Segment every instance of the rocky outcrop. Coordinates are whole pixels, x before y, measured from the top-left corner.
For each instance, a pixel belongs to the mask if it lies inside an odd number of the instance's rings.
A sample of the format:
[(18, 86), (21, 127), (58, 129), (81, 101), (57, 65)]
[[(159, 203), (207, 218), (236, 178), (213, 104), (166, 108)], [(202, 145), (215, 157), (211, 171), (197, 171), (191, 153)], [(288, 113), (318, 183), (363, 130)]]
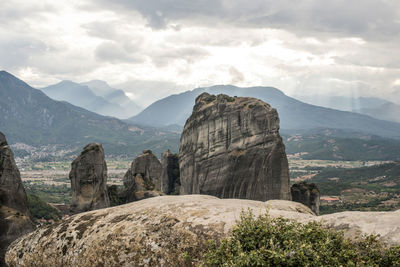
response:
[(165, 194), (171, 194), (175, 195), (179, 194), (180, 187), (179, 164), (179, 158), (177, 154), (173, 154), (169, 150), (161, 154), (161, 163), (162, 167), (161, 180), (161, 191)]
[(28, 208), (27, 197), (22, 182), (19, 171), (14, 160), (14, 156), (12, 151), (8, 145), (5, 136), (0, 131), (0, 266), (3, 266), (4, 262), (4, 256), (6, 249), (9, 244), (20, 236), (33, 230), (34, 226), (31, 220), (31, 216)]
[(161, 195), (161, 174), (162, 170), (160, 161), (157, 158), (150, 150), (145, 150), (142, 154), (137, 157), (132, 163), (130, 168), (126, 173), (123, 179), (125, 190), (125, 194), (126, 202), (130, 202), (140, 200), (145, 198), (157, 196)]
[(80, 155), (72, 162), (69, 177), (71, 181), (72, 196), (71, 211), (73, 213), (77, 213), (97, 209), (105, 208), (110, 206), (107, 190), (107, 166), (105, 160), (104, 151), (101, 144), (95, 143), (91, 143), (84, 147), (84, 148)]
[(242, 97), (230, 97), (226, 95), (220, 95), (216, 96), (203, 93), (196, 100), (192, 114), (186, 123), (181, 137), (179, 157), (180, 161), (181, 194), (207, 194), (223, 198), (236, 198), (260, 200), (281, 199), (290, 199), (290, 193), (288, 163), (283, 142), (279, 132), (279, 120), (277, 111), (265, 102), (254, 98)]
[(78, 214), (51, 226), (38, 229), (34, 232), (18, 240), (11, 245), (6, 255), (6, 261), (11, 266), (187, 266), (191, 263), (195, 263), (205, 248), (205, 242), (210, 239), (215, 240), (228, 235), (243, 210), (252, 209), (255, 215), (268, 211), (271, 217), (276, 217), (280, 216), (301, 222), (320, 221), (334, 228), (343, 229), (349, 237), (356, 237), (363, 234), (381, 234), (383, 240), (391, 244), (400, 244), (400, 211), (392, 212), (347, 212), (316, 217), (310, 209), (299, 203), (281, 200), (274, 200), (263, 202), (249, 200), (229, 199), (219, 199), (213, 196), (195, 195), (185, 196), (162, 196), (135, 202), (115, 207)]
[(320, 199), (320, 193), (318, 187), (313, 183), (302, 182), (292, 185), (291, 190), (291, 196), (293, 201), (301, 203), (305, 205), (311, 209), (316, 215), (319, 215)]

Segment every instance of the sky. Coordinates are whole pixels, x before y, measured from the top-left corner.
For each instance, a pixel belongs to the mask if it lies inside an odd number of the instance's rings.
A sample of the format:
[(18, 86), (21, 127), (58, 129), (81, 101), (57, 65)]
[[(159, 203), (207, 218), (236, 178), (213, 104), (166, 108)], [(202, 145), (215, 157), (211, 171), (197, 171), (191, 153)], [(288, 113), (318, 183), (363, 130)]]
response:
[(199, 87), (221, 84), (231, 84), (239, 86), (273, 86), (290, 95), (378, 96), (400, 103), (400, 1), (396, 0), (221, 0), (60, 0), (0, 0), (0, 69), (8, 71), (35, 87), (42, 87), (66, 80), (81, 82), (97, 79), (106, 81), (114, 87), (124, 90), (130, 97), (143, 106), (168, 95)]

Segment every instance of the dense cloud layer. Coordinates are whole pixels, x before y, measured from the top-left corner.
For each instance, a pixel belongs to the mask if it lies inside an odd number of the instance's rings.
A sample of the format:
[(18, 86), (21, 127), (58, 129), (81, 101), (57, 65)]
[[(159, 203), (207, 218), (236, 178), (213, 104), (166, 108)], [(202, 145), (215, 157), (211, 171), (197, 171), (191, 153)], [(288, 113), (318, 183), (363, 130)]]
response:
[(309, 0), (292, 1), (254, 0), (200, 0), (196, 1), (176, 0), (93, 0), (56, 2), (48, 0), (12, 0), (0, 2), (0, 68), (10, 71), (36, 86), (46, 85), (64, 79), (79, 81), (101, 79), (121, 87), (145, 105), (167, 94), (201, 86), (232, 83), (241, 86), (264, 85), (277, 87), (290, 94), (311, 94), (362, 95), (386, 97), (399, 102), (400, 53), (397, 49), (400, 45), (400, 2), (395, 0), (339, 0), (331, 1)]

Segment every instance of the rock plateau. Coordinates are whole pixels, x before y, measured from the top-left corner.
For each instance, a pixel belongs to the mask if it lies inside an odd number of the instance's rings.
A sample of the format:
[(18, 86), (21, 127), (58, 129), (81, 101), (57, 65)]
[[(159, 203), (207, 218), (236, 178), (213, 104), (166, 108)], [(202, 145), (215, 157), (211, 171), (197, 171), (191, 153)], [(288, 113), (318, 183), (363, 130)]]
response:
[(205, 247), (205, 242), (210, 239), (217, 239), (227, 236), (240, 217), (242, 210), (252, 209), (255, 215), (268, 211), (271, 217), (280, 216), (302, 222), (319, 221), (333, 228), (344, 230), (346, 235), (351, 238), (356, 238), (363, 234), (380, 234), (385, 242), (392, 244), (400, 244), (400, 210), (395, 212), (346, 212), (316, 217), (311, 210), (300, 203), (282, 200), (271, 200), (266, 202), (238, 199), (219, 199), (213, 196), (197, 195), (187, 195), (185, 196), (164, 196), (147, 199), (115, 207), (88, 212), (75, 215), (58, 223), (39, 229), (15, 241), (9, 248), (6, 255), (6, 262), (11, 266), (188, 266), (192, 264), (196, 264)]
[(71, 212), (75, 213), (108, 207), (110, 206), (110, 203), (107, 191), (106, 182), (107, 184), (107, 166), (105, 161), (104, 152), (101, 144), (95, 143), (91, 143), (84, 147), (84, 148), (80, 155), (72, 162), (69, 177), (71, 181), (72, 199), (71, 208)]
[(186, 122), (181, 138), (179, 155), (180, 163), (181, 194), (205, 194), (225, 198), (235, 198), (259, 200), (263, 201), (273, 199), (290, 199), (290, 193), (288, 163), (285, 151), (285, 147), (279, 134), (279, 120), (277, 111), (265, 102), (254, 98), (244, 97), (230, 97), (226, 95), (212, 95), (204, 93), (196, 98), (192, 114)]
[(8, 145), (5, 137), (0, 131), (0, 266), (4, 266), (4, 256), (7, 246), (18, 237), (33, 230), (34, 226), (31, 220), (31, 216), (28, 208), (27, 197), (22, 182), (19, 171), (14, 160), (14, 156), (12, 151)]

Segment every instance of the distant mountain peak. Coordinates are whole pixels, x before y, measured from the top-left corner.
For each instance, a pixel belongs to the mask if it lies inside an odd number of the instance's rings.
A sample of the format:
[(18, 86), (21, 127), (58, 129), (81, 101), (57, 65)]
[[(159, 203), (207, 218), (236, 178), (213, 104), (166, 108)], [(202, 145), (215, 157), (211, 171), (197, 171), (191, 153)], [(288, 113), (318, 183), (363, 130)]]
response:
[(68, 102), (72, 104), (102, 115), (111, 116), (123, 119), (127, 118), (138, 113), (141, 108), (130, 100), (123, 91), (112, 88), (105, 82), (100, 80), (95, 80), (85, 83), (78, 83), (68, 80), (64, 80), (56, 84), (40, 89), (50, 97), (56, 100)]

